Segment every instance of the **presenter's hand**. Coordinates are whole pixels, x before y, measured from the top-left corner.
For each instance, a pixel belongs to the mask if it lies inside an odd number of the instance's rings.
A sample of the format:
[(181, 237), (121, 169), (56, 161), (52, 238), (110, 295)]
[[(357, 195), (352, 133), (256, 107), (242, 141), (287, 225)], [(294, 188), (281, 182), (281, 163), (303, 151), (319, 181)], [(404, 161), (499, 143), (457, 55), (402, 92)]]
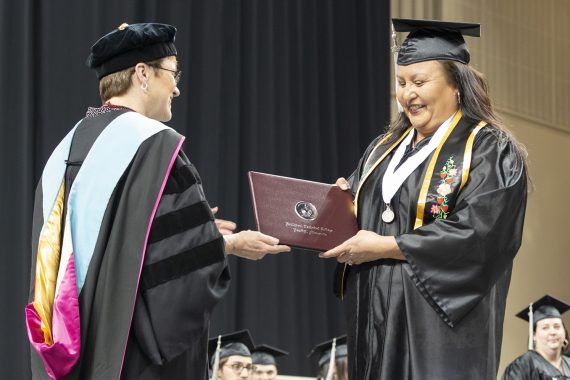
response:
[(257, 231), (246, 230), (238, 233), (224, 236), (224, 238), (226, 245), (226, 253), (253, 260), (258, 260), (262, 258), (267, 254), (275, 254), (290, 251), (290, 247), (283, 245), (279, 245), (279, 240), (271, 236), (263, 234)]
[(402, 260), (406, 260), (404, 255), (400, 250), (393, 236), (385, 236), (379, 235), (371, 231), (360, 230), (356, 235), (334, 248), (326, 252), (320, 254), (319, 256), (325, 258), (336, 258), (339, 263), (346, 263), (350, 265), (354, 265), (386, 258)]
[(348, 181), (345, 178), (341, 177), (336, 180), (335, 184), (343, 190), (346, 191), (346, 190), (350, 190), (350, 185)]
[[(221, 235), (231, 235), (236, 228), (236, 224), (234, 222), (222, 219), (215, 218), (215, 223), (217, 228)], [(219, 208), (218, 207), (214, 207), (210, 209), (214, 215), (214, 217), (219, 210)]]

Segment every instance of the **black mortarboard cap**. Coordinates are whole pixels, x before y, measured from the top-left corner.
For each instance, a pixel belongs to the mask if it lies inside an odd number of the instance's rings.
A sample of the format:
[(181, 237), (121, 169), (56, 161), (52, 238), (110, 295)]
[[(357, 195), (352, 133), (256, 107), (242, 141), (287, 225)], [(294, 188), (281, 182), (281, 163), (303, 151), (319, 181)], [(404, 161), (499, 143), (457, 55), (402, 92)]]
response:
[(285, 356), (289, 354), (288, 352), (272, 346), (264, 344), (255, 347), (254, 351), (252, 353), (252, 360), (253, 364), (264, 365), (276, 365), (275, 357)]
[[(221, 340), (220, 359), (234, 355), (250, 357), (253, 350), (254, 350), (255, 346), (248, 330), (239, 330), (241, 331), (234, 332), (220, 336)], [(218, 340), (218, 336), (209, 339), (208, 344), (208, 353), (212, 361), (214, 358)]]
[(407, 65), (419, 62), (434, 60), (448, 60), (457, 61), (466, 64), (470, 62), (470, 55), (464, 40), (463, 35), (478, 37), (480, 36), (480, 25), (473, 23), (447, 22), (434, 20), (421, 20), (394, 18), (392, 21), (394, 30), (398, 32), (408, 32), (410, 33), (399, 48), (397, 60), (397, 65)]
[[(531, 304), (533, 312), (533, 326), (539, 321), (543, 319), (550, 318), (561, 318), (561, 315), (570, 309), (570, 305), (553, 297), (549, 295), (542, 296), (543, 297)], [(516, 316), (526, 321), (529, 321), (529, 311), (530, 305), (518, 313)]]
[[(317, 357), (319, 367), (326, 363), (330, 360), (331, 355), (331, 351), (334, 339), (333, 339), (317, 344), (311, 351), (307, 357)], [(348, 336), (344, 335), (337, 338), (336, 339), (335, 360), (347, 356), (347, 337)]]
[(175, 27), (170, 25), (158, 23), (139, 23), (130, 25), (125, 23), (120, 26), (116, 29), (102, 37), (91, 47), (91, 53), (87, 60), (87, 66), (96, 70), (99, 79), (107, 75), (127, 68), (135, 65), (141, 62), (146, 62), (169, 56), (175, 56), (177, 53), (174, 43), (176, 31)]

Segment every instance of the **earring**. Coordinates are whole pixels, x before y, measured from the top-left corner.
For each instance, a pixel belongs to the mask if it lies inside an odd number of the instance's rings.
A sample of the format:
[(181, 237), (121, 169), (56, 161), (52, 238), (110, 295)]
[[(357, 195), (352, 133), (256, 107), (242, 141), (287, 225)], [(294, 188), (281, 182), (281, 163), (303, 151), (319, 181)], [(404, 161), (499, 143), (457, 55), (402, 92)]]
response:
[(147, 82), (143, 82), (145, 83), (141, 84), (141, 89), (142, 91), (147, 92), (148, 88), (148, 84)]
[(460, 106), (461, 103), (461, 96), (459, 90), (456, 94), (457, 98), (457, 101)]

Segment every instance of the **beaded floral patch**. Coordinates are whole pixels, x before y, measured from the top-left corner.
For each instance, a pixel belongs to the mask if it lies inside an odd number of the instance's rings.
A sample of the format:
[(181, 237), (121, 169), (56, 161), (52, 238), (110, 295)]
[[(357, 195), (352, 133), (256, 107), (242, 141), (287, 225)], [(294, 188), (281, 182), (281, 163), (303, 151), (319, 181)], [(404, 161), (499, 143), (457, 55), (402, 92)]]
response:
[(439, 185), (436, 186), (436, 190), (437, 194), (435, 198), (437, 203), (432, 205), (430, 212), (434, 218), (446, 219), (449, 213), (448, 196), (452, 191), (451, 185), (453, 184), (455, 178), (458, 174), (458, 170), (453, 159), (452, 155), (446, 162), (440, 172), (440, 180)]

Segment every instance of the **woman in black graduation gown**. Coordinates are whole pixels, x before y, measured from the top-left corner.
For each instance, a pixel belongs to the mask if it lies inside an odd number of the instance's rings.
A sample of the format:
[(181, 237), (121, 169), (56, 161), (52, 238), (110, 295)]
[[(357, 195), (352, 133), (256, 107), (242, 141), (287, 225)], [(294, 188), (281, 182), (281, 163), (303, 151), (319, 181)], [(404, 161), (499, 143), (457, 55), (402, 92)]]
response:
[(321, 256), (338, 258), (339, 263), (336, 290), (344, 301), (347, 319), (349, 375), (354, 380), (423, 379), (495, 379), (498, 370), (505, 305), (513, 259), (520, 247), (526, 202), (527, 182), (524, 150), (503, 126), (494, 113), (483, 76), (468, 65), (470, 57), (462, 35), (479, 36), (479, 24), (393, 19), (396, 31), (411, 32), (398, 51), (396, 72), (397, 100), (403, 108), (387, 133), (372, 142), (349, 180), (338, 179), (338, 185), (353, 192), (360, 231), (352, 238)]
[(562, 354), (568, 346), (568, 334), (561, 317), (563, 313), (570, 309), (569, 305), (553, 297), (546, 295), (516, 315), (517, 317), (527, 321), (532, 328), (529, 341), (529, 351), (520, 356), (508, 365), (503, 376), (502, 380), (559, 380), (570, 379), (570, 359)]

